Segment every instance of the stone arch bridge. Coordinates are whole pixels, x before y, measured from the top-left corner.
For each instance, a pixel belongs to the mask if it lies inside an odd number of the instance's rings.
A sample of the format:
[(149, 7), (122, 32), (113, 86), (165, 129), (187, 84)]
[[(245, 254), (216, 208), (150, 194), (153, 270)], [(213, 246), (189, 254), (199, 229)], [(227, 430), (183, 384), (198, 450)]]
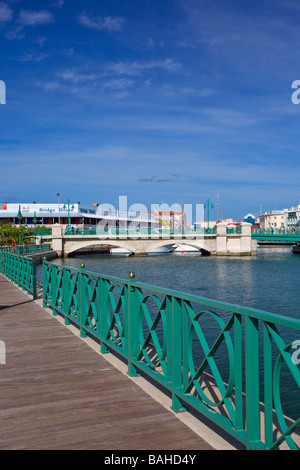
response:
[(56, 251), (59, 257), (65, 257), (74, 252), (81, 249), (97, 245), (108, 245), (112, 247), (118, 247), (127, 249), (131, 251), (133, 255), (143, 255), (150, 251), (163, 246), (178, 244), (183, 244), (195, 247), (208, 254), (215, 255), (225, 255), (243, 256), (256, 255), (257, 251), (257, 241), (251, 238), (251, 224), (246, 223), (242, 223), (239, 232), (226, 224), (220, 223), (217, 227), (216, 233), (204, 234), (196, 231), (192, 234), (174, 234), (166, 236), (165, 234), (155, 235), (142, 235), (136, 234), (135, 236), (113, 235), (94, 235), (86, 234), (82, 235), (78, 234), (66, 235), (62, 226), (57, 224), (52, 226), (52, 235), (46, 235), (41, 237), (41, 241), (50, 241), (52, 245), (52, 249)]

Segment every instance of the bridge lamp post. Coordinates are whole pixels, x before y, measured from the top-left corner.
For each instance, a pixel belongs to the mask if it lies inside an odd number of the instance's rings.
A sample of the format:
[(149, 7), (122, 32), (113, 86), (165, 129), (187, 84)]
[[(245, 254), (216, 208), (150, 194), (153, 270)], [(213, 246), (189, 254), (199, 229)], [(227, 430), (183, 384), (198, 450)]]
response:
[(36, 230), (37, 220), (36, 215), (36, 211), (34, 211), (34, 216), (33, 220), (35, 235), (35, 245), (36, 243), (36, 236), (37, 238)]
[(56, 195), (58, 198), (58, 222), (60, 225), (60, 193), (56, 193)]
[[(70, 199), (68, 199), (67, 207), (68, 209), (68, 225), (70, 225)], [(73, 204), (72, 203), (71, 210), (75, 210), (73, 209), (75, 208)], [(66, 210), (66, 206), (64, 203), (63, 210)]]
[(19, 246), (21, 246), (21, 237), (20, 230), (21, 226), (22, 218), (21, 208), (19, 204), (19, 210), (17, 216), (19, 223)]
[(208, 228), (209, 230), (209, 211), (210, 207), (212, 209), (214, 208), (213, 204), (210, 203), (209, 198), (205, 204), (204, 202), (204, 209), (208, 208), (207, 209), (207, 214)]

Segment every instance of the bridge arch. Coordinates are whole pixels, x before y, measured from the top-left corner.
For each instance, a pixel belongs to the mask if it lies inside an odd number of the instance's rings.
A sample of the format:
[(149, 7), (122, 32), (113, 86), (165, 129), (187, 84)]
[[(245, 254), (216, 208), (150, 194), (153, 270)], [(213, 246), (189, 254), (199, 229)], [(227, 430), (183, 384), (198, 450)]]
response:
[(92, 239), (79, 241), (64, 239), (64, 249), (63, 247), (64, 255), (66, 256), (79, 250), (97, 245), (98, 246), (107, 246), (119, 248), (124, 248), (130, 251), (134, 254), (145, 254), (148, 252), (164, 247), (171, 247), (176, 244), (191, 246), (199, 250), (204, 254), (209, 254), (211, 250), (209, 248), (203, 240), (197, 240), (175, 239), (171, 241), (170, 239), (138, 239), (133, 240), (129, 239), (102, 239), (94, 238)]
[(74, 242), (66, 242), (64, 248), (64, 253), (65, 255), (69, 255), (78, 251), (82, 249), (97, 246), (107, 246), (119, 248), (125, 248), (133, 252), (132, 247), (126, 246), (125, 245), (124, 241), (120, 240), (90, 240), (88, 241), (81, 241), (76, 243)]

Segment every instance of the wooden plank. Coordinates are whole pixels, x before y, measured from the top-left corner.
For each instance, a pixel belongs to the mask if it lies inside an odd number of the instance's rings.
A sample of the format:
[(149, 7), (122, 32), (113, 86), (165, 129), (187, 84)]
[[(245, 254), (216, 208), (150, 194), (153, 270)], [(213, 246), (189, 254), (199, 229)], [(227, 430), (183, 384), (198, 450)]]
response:
[(141, 389), (131, 380), (111, 365), (91, 348), (50, 316), (44, 309), (0, 275), (0, 340), (4, 341), (6, 346), (6, 365), (0, 365), (0, 450), (29, 449), (61, 449), (160, 450), (211, 449), (211, 446)]

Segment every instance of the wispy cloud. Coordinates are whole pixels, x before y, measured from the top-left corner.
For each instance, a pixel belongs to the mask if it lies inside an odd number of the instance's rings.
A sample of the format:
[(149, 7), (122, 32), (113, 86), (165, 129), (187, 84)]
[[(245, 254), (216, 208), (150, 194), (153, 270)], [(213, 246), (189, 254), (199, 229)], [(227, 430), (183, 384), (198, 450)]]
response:
[(161, 69), (172, 72), (176, 72), (181, 68), (181, 64), (177, 62), (171, 58), (166, 59), (153, 61), (143, 61), (137, 62), (139, 61), (129, 62), (120, 62), (112, 64), (108, 64), (106, 68), (107, 71), (112, 72), (118, 75), (139, 75), (144, 72), (148, 70), (155, 69)]
[[(49, 81), (51, 82), (42, 83), (43, 88), (47, 91), (54, 91), (58, 89), (59, 89), (60, 85), (57, 81)], [(39, 84), (40, 86), (42, 85), (40, 84)]]
[(179, 0), (178, 3), (181, 7), (187, 20), (186, 29), (186, 43), (195, 44), (200, 48), (220, 66), (219, 70), (224, 70), (223, 64), (234, 68), (237, 73), (241, 73), (248, 78), (255, 76), (265, 79), (266, 75), (270, 75), (270, 70), (274, 71), (272, 78), (276, 75), (286, 75), (288, 70), (294, 65), (292, 45), (298, 43), (300, 35), (297, 20), (295, 20), (296, 10), (300, 11), (298, 3), (285, 0), (263, 1), (259, 2), (256, 8), (237, 7), (235, 2), (215, 2), (191, 0)]
[(33, 53), (28, 53), (23, 55), (20, 60), (22, 62), (39, 62), (47, 58), (48, 56), (48, 54), (44, 53), (39, 53), (31, 52)]
[(19, 14), (19, 16), (17, 20), (17, 23), (24, 27), (29, 26), (41, 25), (54, 22), (54, 18), (51, 12), (44, 10), (39, 11), (25, 10), (21, 10)]
[(163, 177), (158, 177), (155, 175), (149, 178), (140, 178), (139, 177), (138, 182), (145, 183), (162, 183), (175, 182), (176, 179), (179, 178), (179, 175), (173, 174), (172, 173), (171, 177), (161, 178)]
[(150, 37), (149, 37), (147, 42), (144, 48), (145, 49), (153, 49), (159, 47), (164, 47), (165, 45), (164, 41), (155, 41)]
[(96, 76), (93, 74), (87, 74), (76, 71), (78, 70), (72, 69), (67, 69), (57, 74), (58, 78), (60, 78), (66, 81), (71, 83), (76, 84), (84, 82), (90, 82), (91, 80), (95, 80)]
[(64, 4), (64, 0), (57, 0), (53, 3), (53, 7), (55, 8), (59, 8), (58, 9), (62, 7)]
[[(25, 28), (35, 26), (44, 25), (55, 21), (54, 17), (51, 12), (44, 10), (39, 11), (27, 10), (21, 10), (18, 16), (10, 29), (5, 32), (5, 37), (9, 40), (21, 39), (25, 36), (24, 32)], [(9, 17), (7, 10), (3, 9), (3, 18)], [(0, 16), (1, 14), (1, 4), (0, 6)]]
[(35, 41), (41, 48), (43, 47), (45, 42), (47, 38), (44, 36), (42, 37), (38, 37)]
[(39, 84), (47, 91), (55, 91), (59, 89), (62, 91), (66, 91), (71, 93), (78, 92), (79, 88), (83, 92), (89, 92), (97, 90), (101, 90), (105, 93), (112, 93), (117, 98), (125, 97), (127, 94), (130, 88), (132, 88), (135, 82), (133, 79), (126, 77), (107, 77), (107, 75), (99, 73), (85, 73), (75, 68), (63, 70), (57, 73), (53, 80)]
[(6, 23), (11, 21), (13, 16), (13, 10), (6, 4), (2, 2), (0, 4), (0, 23)]
[(126, 78), (123, 78), (119, 79), (113, 79), (104, 83), (103, 86), (105, 88), (114, 90), (118, 91), (119, 90), (126, 90), (131, 87), (134, 83), (134, 81), (130, 79)]
[(78, 18), (80, 24), (85, 27), (96, 30), (103, 31), (121, 31), (124, 21), (124, 19), (120, 17), (115, 17), (107, 16), (105, 17), (88, 15), (84, 10)]

